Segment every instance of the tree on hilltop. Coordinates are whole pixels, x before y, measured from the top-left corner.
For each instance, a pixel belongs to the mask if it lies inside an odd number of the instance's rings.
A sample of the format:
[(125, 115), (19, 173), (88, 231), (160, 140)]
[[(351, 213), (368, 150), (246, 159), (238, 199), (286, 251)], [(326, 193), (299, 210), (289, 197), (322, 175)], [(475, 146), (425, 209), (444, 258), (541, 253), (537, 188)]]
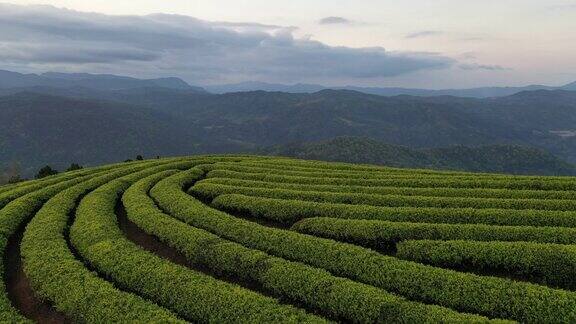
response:
[(47, 165), (39, 170), (35, 177), (37, 179), (39, 179), (44, 178), (49, 176), (58, 174), (58, 171), (52, 168), (51, 166)]

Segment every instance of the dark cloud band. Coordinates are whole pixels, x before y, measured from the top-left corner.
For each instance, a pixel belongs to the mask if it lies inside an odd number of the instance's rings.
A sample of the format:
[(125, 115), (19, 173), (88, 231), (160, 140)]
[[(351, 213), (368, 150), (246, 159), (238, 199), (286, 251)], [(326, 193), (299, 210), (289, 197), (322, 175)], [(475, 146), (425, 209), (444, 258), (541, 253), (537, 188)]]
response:
[(319, 20), (319, 24), (323, 25), (340, 24), (350, 24), (353, 22), (343, 17), (329, 16), (331, 17), (326, 17)]
[(79, 12), (47, 6), (21, 6), (0, 4), (0, 63), (29, 63), (37, 67), (57, 63), (79, 69), (83, 66), (93, 64), (113, 70), (134, 69), (134, 74), (162, 71), (184, 77), (192, 81), (239, 79), (264, 79), (271, 74), (286, 81), (298, 81), (319, 76), (345, 78), (378, 78), (395, 76), (415, 71), (451, 67), (455, 62), (450, 58), (433, 54), (422, 54), (389, 52), (382, 48), (363, 48), (333, 47), (313, 40), (294, 38), (294, 27), (286, 27), (248, 23), (209, 22), (187, 16), (159, 14), (144, 16), (113, 16), (101, 14)]

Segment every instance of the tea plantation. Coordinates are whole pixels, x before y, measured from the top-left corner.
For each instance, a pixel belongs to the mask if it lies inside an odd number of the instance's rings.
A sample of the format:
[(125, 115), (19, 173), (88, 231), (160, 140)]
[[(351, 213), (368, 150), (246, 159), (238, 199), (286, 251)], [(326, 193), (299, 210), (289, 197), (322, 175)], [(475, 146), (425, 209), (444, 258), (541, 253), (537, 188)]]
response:
[(576, 323), (576, 178), (497, 175), (403, 169), (253, 156), (223, 155), (136, 161), (68, 172), (46, 178), (0, 187), (0, 225), (3, 277), (0, 288), (0, 320), (11, 322), (193, 322), (208, 323), (332, 322), (361, 323), (482, 322)]

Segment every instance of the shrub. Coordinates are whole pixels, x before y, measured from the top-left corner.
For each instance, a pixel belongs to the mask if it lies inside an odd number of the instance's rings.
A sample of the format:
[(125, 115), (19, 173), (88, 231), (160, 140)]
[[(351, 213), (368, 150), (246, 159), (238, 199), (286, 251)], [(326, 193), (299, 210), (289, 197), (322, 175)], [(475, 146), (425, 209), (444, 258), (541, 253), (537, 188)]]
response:
[(188, 259), (196, 264), (202, 264), (215, 273), (228, 275), (258, 284), (265, 289), (284, 299), (293, 300), (299, 303), (312, 306), (318, 311), (346, 321), (367, 323), (380, 322), (484, 321), (488, 319), (477, 316), (461, 314), (438, 306), (431, 306), (409, 301), (373, 287), (346, 279), (332, 276), (326, 271), (272, 256), (260, 251), (247, 248), (239, 244), (228, 241), (206, 231), (189, 226), (161, 212), (147, 195), (153, 184), (174, 172), (164, 172), (141, 180), (128, 189), (122, 199), (126, 207), (128, 218), (149, 233), (158, 237), (185, 254)]
[(576, 228), (552, 227), (508, 226), (498, 226), (478, 224), (440, 224), (396, 222), (365, 220), (355, 220), (328, 218), (309, 218), (297, 222), (291, 229), (302, 233), (349, 242), (369, 247), (384, 248), (404, 240), (419, 240), (423, 239), (440, 240), (464, 240), (487, 241), (518, 241), (565, 244), (574, 244), (576, 240)]
[[(10, 202), (0, 210), (0, 247), (2, 260), (4, 260), (4, 254), (6, 250), (8, 240), (17, 230), (21, 226), (29, 219), (33, 217), (36, 210), (40, 208), (44, 202), (62, 190), (86, 180), (86, 177), (80, 177), (70, 180), (63, 180), (59, 182), (19, 197)], [(7, 294), (4, 279), (0, 284), (0, 319), (10, 322), (18, 322), (27, 320), (13, 308)], [(2, 262), (0, 271), (3, 273), (4, 262)]]
[(204, 205), (181, 190), (202, 176), (203, 170), (193, 169), (162, 180), (151, 191), (151, 195), (161, 207), (177, 218), (193, 226), (207, 230), (222, 237), (251, 248), (260, 250), (273, 255), (294, 261), (302, 262), (328, 271), (335, 275), (345, 277), (381, 288), (413, 300), (431, 303), (455, 309), (459, 311), (481, 314), (488, 316), (530, 322), (570, 322), (576, 320), (576, 293), (553, 289), (542, 286), (498, 278), (473, 275), (419, 264), (383, 255), (361, 247), (274, 228), (270, 228), (203, 207)]
[(50, 176), (58, 174), (58, 171), (47, 165), (39, 170), (35, 177), (37, 179), (41, 179)]
[(219, 163), (208, 165), (203, 168), (205, 171), (220, 170), (232, 171), (250, 174), (265, 174), (317, 178), (337, 178), (360, 179), (413, 179), (440, 180), (444, 179), (459, 180), (472, 180), (483, 179), (513, 182), (530, 180), (562, 182), (562, 181), (573, 182), (574, 178), (563, 177), (527, 176), (484, 174), (478, 174), (470, 173), (466, 174), (452, 173), (430, 173), (426, 174), (414, 172), (399, 172), (391, 170), (365, 171), (359, 172), (351, 171), (312, 169), (276, 168), (271, 168), (263, 165), (258, 161), (246, 163)]
[(482, 224), (493, 225), (528, 226), (576, 227), (576, 219), (571, 212), (546, 212), (531, 210), (481, 209), (465, 208), (427, 208), (405, 207), (384, 207), (313, 202), (307, 201), (266, 198), (233, 194), (219, 195), (211, 204), (215, 207), (236, 214), (249, 215), (253, 218), (261, 218), (291, 224), (304, 218), (321, 217), (326, 217), (346, 219), (355, 219), (378, 220), (400, 222), (414, 222), (460, 224)]
[(87, 269), (83, 263), (77, 259), (69, 248), (64, 235), (67, 227), (69, 214), (75, 209), (77, 200), (91, 190), (121, 176), (135, 172), (154, 165), (145, 165), (118, 167), (118, 170), (111, 170), (105, 174), (96, 173), (85, 181), (60, 192), (48, 201), (39, 211), (27, 227), (22, 243), (22, 251), (24, 270), (35, 292), (43, 298), (51, 301), (57, 309), (82, 322), (92, 323), (103, 322), (179, 322), (176, 316), (165, 309), (130, 293), (119, 290), (111, 283), (101, 278), (93, 272)]
[(198, 183), (207, 183), (228, 185), (242, 187), (287, 189), (303, 191), (333, 192), (346, 193), (358, 193), (380, 195), (426, 196), (445, 197), (462, 197), (485, 198), (516, 199), (561, 199), (565, 200), (572, 199), (576, 199), (576, 192), (568, 191), (538, 190), (485, 189), (481, 188), (422, 188), (400, 187), (372, 187), (340, 185), (336, 186), (332, 185), (302, 184), (258, 181), (224, 178), (209, 178), (201, 181)]
[(128, 287), (149, 299), (174, 311), (190, 320), (202, 322), (273, 322), (278, 321), (297, 322), (301, 321), (312, 322), (324, 322), (320, 318), (306, 313), (293, 307), (279, 304), (276, 300), (238, 286), (220, 281), (204, 274), (170, 262), (149, 252), (143, 250), (125, 238), (118, 227), (114, 211), (119, 195), (134, 181), (167, 168), (163, 167), (143, 171), (110, 182), (87, 195), (81, 202), (78, 208), (76, 220), (71, 228), (71, 240), (82, 256), (96, 268), (123, 286)]
[[(423, 207), (446, 208), (505, 209), (513, 209), (509, 212), (515, 212), (519, 210), (541, 210), (543, 215), (548, 216), (545, 211), (576, 211), (576, 202), (569, 200), (517, 199), (477, 198), (465, 197), (440, 197), (366, 194), (358, 193), (344, 193), (305, 191), (290, 189), (276, 189), (232, 186), (205, 182), (200, 182), (191, 188), (190, 192), (208, 199), (213, 199), (219, 195), (226, 194), (239, 194), (262, 197), (323, 202), (333, 203), (356, 204), (390, 207)], [(575, 217), (576, 212), (569, 215)]]
[(439, 266), (478, 272), (491, 273), (495, 272), (542, 283), (548, 285), (572, 290), (576, 289), (576, 283), (574, 279), (576, 275), (576, 247), (572, 245), (544, 244), (525, 242), (488, 242), (466, 241), (443, 241), (423, 240), (415, 241), (409, 240), (398, 243), (397, 257), (408, 260)]
[(468, 179), (446, 178), (429, 179), (425, 178), (359, 179), (319, 177), (293, 176), (277, 175), (265, 173), (247, 173), (223, 170), (216, 170), (208, 172), (207, 177), (229, 178), (262, 181), (288, 183), (309, 184), (340, 185), (355, 185), (371, 187), (386, 186), (411, 187), (422, 188), (438, 187), (459, 188), (481, 188), (504, 189), (541, 190), (576, 190), (576, 182), (570, 178), (566, 179), (560, 178), (551, 180), (531, 179), (513, 181), (493, 179), (481, 177)]
[(83, 169), (84, 168), (80, 165), (76, 163), (72, 163), (66, 170), (66, 172), (70, 172), (71, 171)]

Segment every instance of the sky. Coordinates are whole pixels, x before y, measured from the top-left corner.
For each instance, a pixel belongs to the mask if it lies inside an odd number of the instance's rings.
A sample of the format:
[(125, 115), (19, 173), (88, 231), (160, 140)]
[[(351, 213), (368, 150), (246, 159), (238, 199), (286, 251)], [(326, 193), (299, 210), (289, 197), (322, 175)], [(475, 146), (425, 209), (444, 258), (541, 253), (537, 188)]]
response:
[(49, 71), (70, 72), (110, 73), (146, 78), (176, 76), (196, 85), (217, 84), (251, 81), (286, 83), (317, 83), (325, 85), (396, 86), (434, 89), (537, 84), (560, 85), (576, 81), (576, 0), (306, 0), (277, 1), (273, 0), (130, 0), (59, 0), (43, 1), (13, 0), (0, 3), (0, 69), (34, 73)]

